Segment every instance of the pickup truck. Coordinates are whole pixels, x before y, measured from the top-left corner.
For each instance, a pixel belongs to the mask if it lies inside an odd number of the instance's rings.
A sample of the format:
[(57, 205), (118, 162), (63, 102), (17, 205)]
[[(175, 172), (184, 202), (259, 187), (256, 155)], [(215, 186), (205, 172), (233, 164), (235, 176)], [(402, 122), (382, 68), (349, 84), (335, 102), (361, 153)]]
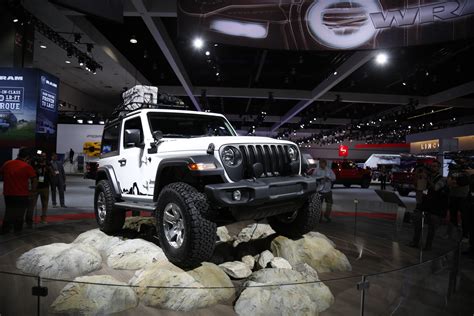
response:
[(428, 166), (437, 158), (427, 157), (411, 157), (409, 158), (402, 158), (400, 164), (400, 169), (392, 172), (392, 179), (391, 184), (394, 189), (402, 196), (408, 196), (411, 191), (415, 191), (415, 184), (414, 171), (416, 166), (421, 164)]
[(334, 161), (332, 164), (332, 169), (336, 176), (336, 180), (333, 184), (341, 184), (348, 188), (354, 184), (359, 185), (363, 188), (368, 188), (370, 185), (372, 176), (370, 170), (364, 169), (357, 166), (353, 161), (344, 160), (342, 161)]

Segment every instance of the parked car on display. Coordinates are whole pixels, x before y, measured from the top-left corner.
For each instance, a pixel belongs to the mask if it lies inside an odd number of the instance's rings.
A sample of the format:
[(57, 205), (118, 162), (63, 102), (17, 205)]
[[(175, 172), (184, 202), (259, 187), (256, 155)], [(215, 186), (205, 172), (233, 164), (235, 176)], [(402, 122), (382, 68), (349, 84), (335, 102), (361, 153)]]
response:
[(357, 166), (357, 164), (352, 161), (346, 160), (340, 161), (333, 161), (331, 167), (336, 176), (336, 180), (333, 184), (341, 184), (348, 188), (352, 185), (359, 185), (363, 188), (368, 188), (370, 185), (372, 177), (370, 170), (361, 168)]
[[(165, 109), (165, 104), (142, 104), (139, 108), (134, 101), (133, 106), (120, 108), (118, 117), (105, 124), (96, 183), (94, 206), (98, 226), (106, 233), (115, 233), (123, 227), (126, 210), (151, 211), (156, 218), (156, 228), (161, 247), (171, 262), (184, 267), (193, 266), (211, 258), (215, 246), (217, 225), (246, 220), (267, 218), (269, 223), (277, 233), (291, 237), (296, 237), (311, 231), (319, 222), (321, 206), (314, 179), (301, 174), (301, 156), (298, 146), (292, 142), (263, 137), (239, 136), (226, 118), (220, 114), (171, 109)], [(162, 98), (158, 97), (158, 102), (162, 99), (175, 102), (169, 96)]]
[(429, 166), (437, 158), (424, 156), (420, 157), (414, 156), (407, 156), (401, 158), (400, 162), (400, 166), (392, 171), (391, 182), (392, 187), (402, 196), (408, 196), (410, 192), (415, 191), (415, 176), (414, 172), (417, 165)]
[(10, 111), (0, 111), (0, 131), (4, 132), (12, 128), (15, 128), (17, 125), (17, 119), (15, 115)]

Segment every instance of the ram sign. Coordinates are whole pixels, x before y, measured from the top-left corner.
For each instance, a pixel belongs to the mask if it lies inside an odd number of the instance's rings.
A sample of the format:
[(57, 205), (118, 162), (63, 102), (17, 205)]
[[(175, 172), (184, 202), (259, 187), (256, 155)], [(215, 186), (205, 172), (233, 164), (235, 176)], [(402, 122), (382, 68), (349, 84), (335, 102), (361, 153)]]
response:
[(55, 77), (38, 69), (30, 69), (0, 68), (0, 148), (11, 148), (40, 146), (51, 149), (55, 146), (56, 138), (57, 110), (57, 100), (59, 80)]
[(356, 49), (363, 48), (372, 49), (399, 46), (417, 45), (468, 38), (473, 36), (474, 22), (474, 1), (466, 0), (447, 1), (431, 0), (422, 1), (406, 0), (312, 0), (291, 1), (269, 0), (199, 1), (191, 0), (179, 0), (178, 17), (179, 33), (184, 36), (201, 36), (210, 42), (219, 42), (240, 45), (293, 50), (340, 49)]

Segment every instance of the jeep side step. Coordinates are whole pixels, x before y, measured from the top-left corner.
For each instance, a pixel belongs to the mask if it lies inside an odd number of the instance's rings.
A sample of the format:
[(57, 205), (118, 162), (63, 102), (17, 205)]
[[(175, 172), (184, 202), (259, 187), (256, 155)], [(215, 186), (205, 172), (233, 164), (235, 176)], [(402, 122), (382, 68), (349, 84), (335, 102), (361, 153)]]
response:
[(136, 202), (126, 201), (128, 202), (116, 202), (114, 205), (115, 207), (123, 209), (127, 209), (143, 211), (148, 211), (153, 212), (157, 209), (157, 205), (156, 203), (152, 203)]

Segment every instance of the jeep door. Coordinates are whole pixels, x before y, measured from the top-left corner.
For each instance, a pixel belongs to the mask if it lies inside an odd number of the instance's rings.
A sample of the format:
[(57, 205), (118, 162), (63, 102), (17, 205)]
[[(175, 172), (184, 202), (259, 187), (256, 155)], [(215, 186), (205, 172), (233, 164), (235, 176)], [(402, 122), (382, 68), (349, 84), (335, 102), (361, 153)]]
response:
[(143, 169), (146, 164), (143, 127), (141, 116), (137, 115), (124, 119), (123, 124), (123, 130), (121, 138), (121, 148), (119, 158), (120, 182), (123, 196), (126, 197), (127, 195), (136, 196), (146, 196), (148, 193), (148, 183), (144, 180), (143, 173)]

